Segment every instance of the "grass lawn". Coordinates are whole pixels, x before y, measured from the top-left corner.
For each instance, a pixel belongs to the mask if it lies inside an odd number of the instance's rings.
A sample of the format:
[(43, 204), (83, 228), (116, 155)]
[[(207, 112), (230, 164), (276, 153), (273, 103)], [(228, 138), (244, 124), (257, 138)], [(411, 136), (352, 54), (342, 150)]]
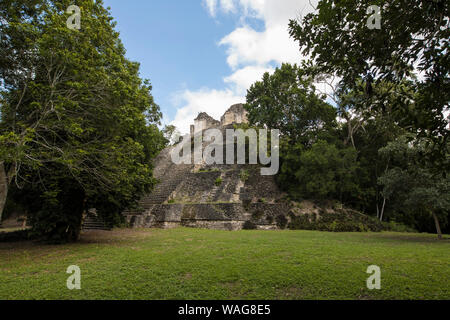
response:
[[(0, 299), (450, 299), (450, 239), (438, 241), (435, 235), (390, 233), (335, 233), (304, 231), (242, 231), (234, 232), (180, 228), (169, 230), (154, 229), (138, 230), (125, 229), (108, 232), (90, 232), (83, 234), (81, 243), (59, 246), (50, 246), (32, 243), (0, 243)], [(81, 269), (81, 290), (68, 290), (66, 286), (66, 268), (71, 265), (78, 265)], [(370, 290), (366, 289), (367, 269), (368, 265), (378, 265), (381, 269), (381, 290)]]

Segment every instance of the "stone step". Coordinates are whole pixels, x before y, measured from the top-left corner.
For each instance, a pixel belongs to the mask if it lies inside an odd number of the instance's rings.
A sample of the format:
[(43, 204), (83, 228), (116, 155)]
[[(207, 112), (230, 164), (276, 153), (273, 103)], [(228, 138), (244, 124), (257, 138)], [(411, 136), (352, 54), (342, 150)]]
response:
[(105, 226), (105, 225), (104, 223), (88, 222), (89, 223), (85, 223), (82, 225), (87, 226)]
[[(145, 209), (141, 212), (137, 212), (133, 210), (128, 210), (124, 212), (124, 215), (130, 216), (137, 215), (141, 215), (146, 212), (151, 211), (155, 205), (161, 204), (165, 203), (183, 180), (185, 179), (186, 175), (190, 173), (192, 166), (190, 165), (175, 165), (170, 162), (170, 153), (165, 153), (158, 156), (158, 162), (163, 165), (164, 169), (156, 175), (155, 175), (161, 182), (155, 186), (151, 194), (144, 196), (139, 202), (139, 206)], [(164, 163), (171, 163), (167, 165)]]
[(144, 210), (142, 211), (124, 211), (123, 213), (125, 216), (130, 215), (140, 215), (144, 213), (146, 211)]
[(84, 229), (94, 228), (99, 229), (109, 229), (106, 226), (102, 225), (84, 225), (83, 228)]
[(101, 230), (110, 230), (112, 229), (104, 226), (85, 226), (81, 229), (84, 230), (88, 230), (92, 229)]
[(104, 221), (99, 220), (97, 217), (88, 215), (85, 219), (82, 226), (82, 230), (112, 230), (106, 226), (104, 222)]

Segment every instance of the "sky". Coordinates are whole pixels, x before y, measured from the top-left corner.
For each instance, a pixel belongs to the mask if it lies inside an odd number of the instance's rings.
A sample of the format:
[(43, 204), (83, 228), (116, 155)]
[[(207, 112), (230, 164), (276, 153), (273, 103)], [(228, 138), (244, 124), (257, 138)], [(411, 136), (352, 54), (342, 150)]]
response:
[(288, 34), (289, 19), (295, 19), (312, 11), (316, 0), (134, 0), (104, 0), (106, 6), (110, 7), (112, 15), (117, 23), (117, 28), (127, 51), (127, 59), (141, 63), (141, 77), (151, 81), (153, 88), (152, 93), (163, 114), (163, 124), (173, 124), (183, 133), (189, 132), (189, 127), (199, 112), (206, 112), (217, 120), (232, 104), (245, 102), (246, 91), (252, 83), (261, 79), (264, 72), (271, 72), (283, 62), (299, 63), (302, 57), (299, 51), (299, 46)]

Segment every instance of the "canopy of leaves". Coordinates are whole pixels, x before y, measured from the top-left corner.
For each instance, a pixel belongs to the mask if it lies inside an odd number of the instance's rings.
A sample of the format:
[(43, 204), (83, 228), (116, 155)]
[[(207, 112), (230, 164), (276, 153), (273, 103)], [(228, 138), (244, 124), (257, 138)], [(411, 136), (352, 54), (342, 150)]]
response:
[(336, 109), (321, 99), (317, 93), (312, 83), (312, 78), (307, 76), (306, 72), (296, 65), (284, 64), (279, 68), (277, 68), (273, 74), (265, 73), (262, 80), (257, 82), (250, 87), (247, 94), (247, 102), (245, 106), (249, 113), (248, 117), (250, 122), (257, 126), (265, 126), (270, 129), (279, 129), (282, 135), (286, 138), (303, 143), (310, 146), (317, 138), (318, 132), (325, 132), (336, 125)]
[[(429, 150), (430, 159), (438, 163), (442, 171), (448, 169), (448, 123), (444, 116), (444, 111), (449, 107), (450, 93), (449, 71), (450, 65), (449, 56), (450, 22), (449, 18), (450, 4), (445, 0), (400, 0), (394, 1), (370, 0), (320, 0), (315, 13), (309, 14), (299, 21), (291, 20), (289, 27), (291, 36), (298, 41), (303, 53), (310, 56), (313, 65), (322, 73), (340, 77), (342, 87), (359, 90), (358, 79), (363, 79), (368, 101), (379, 98), (371, 96), (372, 82), (386, 82), (391, 84), (391, 91), (397, 92), (394, 107), (397, 120), (405, 128), (419, 136), (428, 137), (435, 147)], [(367, 28), (367, 22), (370, 16), (366, 10), (373, 5), (378, 5), (381, 10), (381, 30)], [(404, 88), (405, 81), (411, 81), (413, 92)]]
[(420, 159), (426, 151), (426, 144), (421, 141), (409, 142), (409, 137), (403, 136), (395, 141), (390, 143), (379, 151), (381, 156), (389, 160), (389, 168), (379, 180), (379, 182), (383, 187), (383, 193), (391, 202), (391, 208), (402, 216), (406, 216), (436, 213), (445, 227), (448, 222), (448, 216), (450, 212), (450, 177), (444, 177), (434, 174), (432, 170), (422, 165)]
[(309, 149), (297, 155), (299, 159), (298, 166), (293, 173), (297, 179), (297, 191), (304, 197), (319, 199), (338, 199), (343, 200), (343, 196), (357, 193), (357, 185), (354, 178), (357, 168), (356, 150), (349, 148), (338, 150), (336, 146), (320, 140)]
[[(1, 87), (0, 160), (18, 169), (15, 177), (16, 185), (25, 190), (36, 192), (36, 196), (45, 200), (40, 207), (33, 210), (49, 212), (45, 207), (51, 204), (53, 213), (61, 215), (66, 202), (71, 200), (64, 191), (67, 184), (73, 184), (69, 194), (74, 194), (73, 201), (83, 201), (78, 207), (77, 215), (81, 218), (81, 210), (88, 206), (108, 209), (110, 215), (117, 213), (133, 203), (153, 186), (151, 160), (164, 146), (166, 141), (157, 126), (161, 117), (159, 108), (152, 99), (150, 82), (139, 77), (139, 64), (126, 59), (124, 49), (109, 11), (104, 8), (102, 1), (80, 0), (74, 3), (80, 7), (82, 17), (81, 30), (71, 30), (65, 25), (69, 15), (65, 11), (74, 1), (25, 1), (19, 5), (13, 1), (3, 1), (0, 5), (1, 19), (0, 28), (2, 51)], [(76, 230), (80, 229), (78, 225), (71, 225)], [(39, 230), (44, 234), (48, 234), (48, 230)]]

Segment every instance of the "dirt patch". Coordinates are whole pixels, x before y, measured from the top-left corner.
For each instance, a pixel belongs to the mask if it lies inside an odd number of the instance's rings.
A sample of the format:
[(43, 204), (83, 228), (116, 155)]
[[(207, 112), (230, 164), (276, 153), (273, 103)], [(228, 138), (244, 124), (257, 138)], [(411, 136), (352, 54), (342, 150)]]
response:
[(410, 235), (399, 233), (398, 234), (392, 233), (382, 233), (380, 237), (381, 239), (385, 239), (399, 241), (409, 242), (426, 243), (446, 243), (446, 244), (450, 243), (450, 237), (448, 236), (443, 236), (443, 240), (439, 240), (435, 234), (435, 237), (426, 237)]
[(184, 280), (191, 280), (192, 278), (192, 274), (190, 273), (186, 273), (183, 277)]
[(221, 283), (221, 286), (224, 288), (232, 291), (238, 288), (239, 286), (239, 282), (235, 281), (237, 282), (229, 282)]
[(150, 229), (117, 229), (110, 231), (95, 230), (82, 232), (80, 242), (78, 243), (108, 243), (119, 242), (129, 240), (136, 240), (145, 239), (153, 236), (153, 231)]
[(79, 263), (83, 263), (96, 261), (98, 259), (95, 257), (89, 257), (91, 258), (86, 258), (79, 260)]
[(294, 286), (292, 287), (290, 287), (280, 290), (280, 296), (281, 296), (286, 299), (297, 299), (303, 296), (304, 293), (302, 288)]

